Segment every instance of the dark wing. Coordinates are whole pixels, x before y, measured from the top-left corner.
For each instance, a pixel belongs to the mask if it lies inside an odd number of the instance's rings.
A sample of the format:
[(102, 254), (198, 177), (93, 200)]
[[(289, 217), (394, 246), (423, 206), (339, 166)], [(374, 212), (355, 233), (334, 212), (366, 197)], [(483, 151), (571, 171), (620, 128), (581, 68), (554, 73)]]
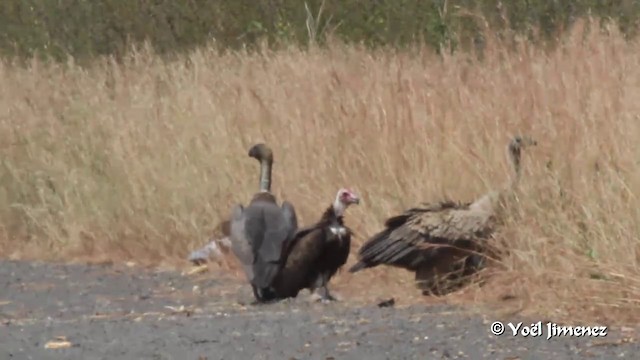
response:
[(282, 269), (275, 284), (277, 294), (282, 297), (296, 297), (299, 291), (310, 286), (311, 282), (315, 281), (317, 277), (317, 271), (316, 267), (317, 261), (321, 255), (325, 244), (322, 238), (323, 234), (323, 228), (313, 225), (296, 232), (295, 236), (289, 244), (285, 265)]
[(420, 264), (434, 256), (438, 256), (443, 250), (437, 247), (425, 248), (425, 244), (434, 245), (445, 245), (450, 244), (454, 241), (466, 237), (465, 231), (460, 231), (455, 214), (456, 211), (463, 211), (467, 208), (466, 204), (460, 204), (448, 201), (432, 204), (426, 203), (419, 206), (406, 210), (403, 214), (389, 218), (385, 223), (385, 229), (372, 237), (362, 246), (358, 253), (359, 262), (351, 268), (349, 272), (354, 272), (381, 264), (397, 266), (411, 270), (415, 270)]
[(300, 240), (304, 238), (310, 233), (318, 229), (318, 224), (313, 224), (301, 228), (297, 228), (293, 235), (286, 241), (282, 248), (282, 252), (281, 259), (285, 259), (288, 257), (292, 250)]
[(348, 259), (351, 248), (351, 240), (353, 236), (353, 232), (350, 228), (346, 227), (347, 233), (344, 237), (340, 244), (339, 249), (337, 253), (337, 263), (340, 265), (336, 269), (336, 271), (346, 263)]

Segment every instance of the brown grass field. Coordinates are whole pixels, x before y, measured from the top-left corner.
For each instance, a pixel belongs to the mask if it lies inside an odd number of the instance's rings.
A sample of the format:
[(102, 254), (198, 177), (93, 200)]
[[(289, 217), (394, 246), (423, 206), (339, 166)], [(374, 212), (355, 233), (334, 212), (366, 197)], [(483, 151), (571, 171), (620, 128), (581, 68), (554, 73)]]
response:
[(558, 320), (628, 323), (640, 320), (640, 209), (640, 45), (625, 41), (619, 32), (587, 32), (583, 22), (554, 51), (544, 51), (522, 42), (511, 52), (498, 41), (489, 41), (483, 62), (460, 54), (439, 57), (424, 48), (408, 52), (372, 51), (336, 43), (327, 49), (264, 51), (261, 55), (245, 53), (222, 54), (203, 48), (174, 61), (163, 62), (149, 50), (133, 51), (123, 65), (102, 59), (87, 69), (71, 64), (49, 65), (35, 60), (25, 67), (5, 62), (0, 65), (0, 249), (4, 258), (68, 261), (134, 261), (148, 265), (184, 265), (187, 252), (201, 245), (235, 202), (246, 203), (258, 187), (258, 164), (246, 154), (252, 143), (266, 142), (275, 150), (274, 190), (279, 198), (294, 202), (303, 225), (315, 220), (342, 186), (353, 187), (364, 200), (346, 215), (357, 235), (348, 266), (355, 262), (355, 249), (382, 226), (383, 219), (419, 202), (448, 198), (467, 202), (506, 181), (509, 174), (504, 148), (512, 134), (523, 133), (537, 138), (539, 145), (524, 153), (520, 198), (496, 239), (510, 251), (492, 271), (485, 286), (473, 286), (438, 300), (423, 299), (413, 285), (410, 273), (383, 267), (351, 275), (344, 271), (334, 279), (336, 291), (347, 298), (371, 298), (404, 294), (403, 302), (426, 301), (485, 305), (507, 313), (540, 314)]

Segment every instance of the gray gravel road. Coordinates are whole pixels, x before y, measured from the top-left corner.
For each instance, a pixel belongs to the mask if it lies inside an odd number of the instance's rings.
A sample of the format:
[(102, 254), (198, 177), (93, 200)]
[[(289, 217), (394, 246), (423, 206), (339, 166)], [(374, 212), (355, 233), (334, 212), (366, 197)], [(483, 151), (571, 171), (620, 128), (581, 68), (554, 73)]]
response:
[[(204, 281), (170, 272), (154, 272), (126, 267), (40, 264), (23, 262), (1, 261), (0, 266), (0, 359), (195, 359), (455, 359), (638, 359), (640, 346), (633, 339), (636, 330), (609, 329), (606, 338), (564, 337), (546, 341), (545, 337), (495, 336), (489, 332), (490, 321), (479, 315), (471, 315), (460, 309), (442, 306), (415, 306), (402, 308), (352, 305), (348, 300), (330, 304), (310, 303), (307, 297), (275, 304), (255, 306), (248, 303), (251, 299), (249, 291), (236, 280), (208, 278)], [(53, 349), (46, 346), (51, 341), (57, 341), (64, 348)]]

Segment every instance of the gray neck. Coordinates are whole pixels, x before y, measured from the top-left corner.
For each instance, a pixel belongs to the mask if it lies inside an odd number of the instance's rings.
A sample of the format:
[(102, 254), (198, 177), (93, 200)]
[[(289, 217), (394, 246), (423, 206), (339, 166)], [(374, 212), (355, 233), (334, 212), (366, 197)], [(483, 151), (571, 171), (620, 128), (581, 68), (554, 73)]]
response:
[(262, 160), (264, 161), (261, 161), (260, 176), (260, 191), (265, 192), (270, 192), (271, 186), (271, 173), (272, 167), (270, 162), (266, 161)]

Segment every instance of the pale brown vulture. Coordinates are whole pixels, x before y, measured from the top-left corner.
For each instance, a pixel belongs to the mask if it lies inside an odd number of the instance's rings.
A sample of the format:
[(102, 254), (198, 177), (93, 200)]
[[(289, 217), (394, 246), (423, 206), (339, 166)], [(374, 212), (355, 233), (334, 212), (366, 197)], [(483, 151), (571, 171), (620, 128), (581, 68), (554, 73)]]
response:
[(275, 196), (271, 192), (271, 175), (273, 160), (272, 150), (264, 144), (258, 144), (251, 147), (248, 155), (258, 160), (261, 164), (260, 181), (260, 191), (254, 195), (249, 205), (245, 208), (239, 204), (233, 207), (231, 218), (230, 236), (232, 245), (232, 251), (242, 264), (247, 278), (252, 287), (256, 301), (261, 302), (275, 300), (275, 295), (272, 284), (281, 267), (284, 244), (292, 237), (297, 229), (297, 218), (294, 206), (286, 201), (282, 201), (282, 206), (278, 206)]
[(350, 250), (352, 231), (344, 224), (344, 213), (349, 206), (360, 202), (358, 195), (351, 190), (343, 188), (337, 192), (335, 200), (324, 212), (319, 221), (312, 225), (298, 229), (294, 237), (284, 248), (287, 258), (284, 267), (281, 271), (274, 285), (277, 293), (280, 298), (296, 297), (301, 290), (308, 289), (312, 292), (316, 292), (322, 302), (336, 300), (329, 292), (328, 283), (335, 274), (347, 261)]
[(515, 173), (507, 187), (497, 191), (492, 191), (472, 203), (457, 203), (450, 201), (443, 201), (439, 203), (424, 203), (386, 220), (384, 229), (365, 242), (358, 252), (358, 262), (348, 270), (352, 273), (379, 265), (388, 265), (402, 268), (415, 272), (418, 285), (426, 294), (442, 294), (458, 287), (457, 283), (450, 287), (440, 281), (450, 279), (452, 270), (459, 270), (463, 276), (469, 275), (479, 269), (483, 263), (484, 241), (494, 233), (498, 221), (502, 215), (503, 201), (519, 182), (520, 174), (521, 151), (523, 147), (536, 145), (536, 141), (529, 137), (516, 136), (508, 143), (507, 152)]

